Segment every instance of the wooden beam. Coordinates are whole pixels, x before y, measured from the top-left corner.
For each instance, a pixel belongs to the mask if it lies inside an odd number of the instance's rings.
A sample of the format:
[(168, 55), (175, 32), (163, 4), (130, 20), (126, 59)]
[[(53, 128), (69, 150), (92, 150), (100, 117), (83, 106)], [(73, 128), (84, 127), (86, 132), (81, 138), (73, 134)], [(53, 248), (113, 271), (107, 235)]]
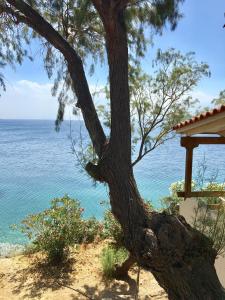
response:
[(225, 191), (196, 191), (194, 192), (190, 192), (188, 195), (184, 192), (177, 192), (178, 197), (188, 198), (193, 197), (218, 197), (225, 196)]
[(192, 137), (186, 136), (188, 137), (181, 137), (181, 146), (184, 147), (198, 147), (198, 145), (203, 144), (224, 144), (225, 146), (225, 137)]

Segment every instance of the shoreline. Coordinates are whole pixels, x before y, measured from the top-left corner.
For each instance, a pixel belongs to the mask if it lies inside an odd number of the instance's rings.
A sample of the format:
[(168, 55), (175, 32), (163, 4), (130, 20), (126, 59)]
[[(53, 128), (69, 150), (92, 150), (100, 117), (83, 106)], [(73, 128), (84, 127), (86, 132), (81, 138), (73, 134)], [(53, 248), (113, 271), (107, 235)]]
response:
[(25, 248), (27, 244), (15, 244), (0, 242), (0, 259), (3, 258), (7, 258), (22, 254), (25, 249)]

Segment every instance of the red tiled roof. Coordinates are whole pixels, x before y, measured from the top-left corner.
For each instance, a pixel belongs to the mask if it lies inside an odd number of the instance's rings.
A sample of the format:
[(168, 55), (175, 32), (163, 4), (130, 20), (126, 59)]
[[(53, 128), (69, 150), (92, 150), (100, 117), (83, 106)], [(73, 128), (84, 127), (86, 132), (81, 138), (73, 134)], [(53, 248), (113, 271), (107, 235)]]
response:
[(223, 105), (219, 107), (206, 112), (202, 113), (199, 115), (195, 116), (192, 118), (188, 120), (182, 122), (173, 127), (173, 131), (174, 130), (180, 129), (184, 127), (192, 124), (202, 120), (205, 119), (210, 118), (208, 117), (214, 116), (220, 113), (225, 112), (225, 105)]

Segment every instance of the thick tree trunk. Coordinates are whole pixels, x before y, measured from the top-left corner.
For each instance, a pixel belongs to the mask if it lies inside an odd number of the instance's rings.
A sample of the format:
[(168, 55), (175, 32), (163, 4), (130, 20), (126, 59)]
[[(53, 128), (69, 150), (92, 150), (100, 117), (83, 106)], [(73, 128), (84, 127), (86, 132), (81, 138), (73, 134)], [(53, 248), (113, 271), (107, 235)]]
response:
[(129, 256), (123, 263), (123, 264), (116, 267), (115, 274), (116, 278), (124, 278), (128, 276), (128, 272), (132, 266), (136, 263), (136, 259), (131, 255), (129, 255)]
[(133, 176), (125, 177), (122, 170), (119, 171), (115, 166), (111, 170), (108, 166), (106, 175), (109, 179), (110, 199), (113, 213), (122, 225), (125, 235), (125, 240), (126, 246), (132, 255), (132, 261), (128, 261), (124, 268), (133, 263), (134, 259), (145, 269), (150, 270), (160, 285), (168, 293), (169, 299), (176, 300), (198, 300), (220, 300), (225, 299), (225, 292), (219, 281), (215, 270), (214, 263), (216, 255), (209, 240), (207, 238), (187, 224), (183, 217), (179, 217), (162, 213), (152, 212), (148, 211), (139, 195)]

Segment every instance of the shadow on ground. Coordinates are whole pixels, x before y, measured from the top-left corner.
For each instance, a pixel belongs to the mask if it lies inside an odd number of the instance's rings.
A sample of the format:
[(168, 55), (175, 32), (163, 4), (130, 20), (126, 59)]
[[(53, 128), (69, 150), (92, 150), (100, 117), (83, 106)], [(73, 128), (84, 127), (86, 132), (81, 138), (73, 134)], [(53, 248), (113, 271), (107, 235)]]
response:
[(75, 289), (76, 281), (70, 274), (75, 270), (73, 269), (74, 263), (74, 259), (69, 260), (60, 266), (52, 266), (43, 261), (39, 261), (36, 259), (27, 267), (17, 271), (14, 275), (9, 278), (10, 281), (14, 283), (13, 295), (14, 294), (19, 296), (22, 290), (23, 292), (23, 299), (31, 299), (39, 297), (47, 290), (55, 291), (64, 288), (71, 290), (71, 293), (69, 299), (74, 300), (89, 299), (96, 300), (100, 300), (134, 299), (137, 289), (135, 280), (129, 277), (119, 281), (114, 282), (105, 280), (103, 280), (104, 290), (99, 291), (97, 285), (93, 287), (93, 286), (85, 285), (80, 289)]
[[(52, 266), (37, 258), (37, 259), (31, 261), (30, 264), (22, 269), (18, 270), (8, 278), (11, 283), (13, 283), (13, 294), (20, 299), (34, 299), (45, 297), (45, 292), (52, 292), (56, 291), (56, 294), (52, 295), (51, 298), (44, 298), (47, 299), (60, 299), (61, 296), (63, 300), (87, 300), (85, 299), (94, 300), (118, 300), (125, 299), (134, 300), (137, 290), (136, 281), (129, 276), (121, 280), (111, 280), (99, 279), (100, 288), (96, 283), (90, 281), (90, 284), (77, 287), (76, 284), (77, 281), (74, 275), (77, 271), (74, 257), (70, 259), (59, 266)], [(140, 298), (143, 300), (159, 300), (166, 293), (160, 292), (156, 295), (147, 296)], [(88, 270), (87, 275), (88, 277)]]
[(73, 270), (74, 259), (70, 259), (61, 265), (57, 266), (52, 266), (45, 262), (35, 259), (29, 266), (23, 269), (17, 271), (14, 275), (10, 277), (9, 281), (13, 282), (14, 284), (13, 294), (20, 294), (21, 290), (25, 291), (23, 298), (31, 299), (36, 297), (40, 297), (47, 289), (57, 290), (62, 288), (62, 285), (72, 285), (72, 280), (70, 275)]
[(101, 300), (106, 299), (104, 300), (134, 299), (137, 290), (136, 281), (129, 277), (127, 277), (122, 280), (115, 282), (104, 280), (104, 289), (100, 291), (99, 290), (97, 284), (96, 286), (92, 286), (84, 285), (83, 289), (78, 291), (76, 290), (75, 289), (73, 294), (71, 294), (71, 298), (72, 300), (76, 300), (81, 299), (81, 296), (83, 296), (82, 300), (83, 299), (96, 300)]

